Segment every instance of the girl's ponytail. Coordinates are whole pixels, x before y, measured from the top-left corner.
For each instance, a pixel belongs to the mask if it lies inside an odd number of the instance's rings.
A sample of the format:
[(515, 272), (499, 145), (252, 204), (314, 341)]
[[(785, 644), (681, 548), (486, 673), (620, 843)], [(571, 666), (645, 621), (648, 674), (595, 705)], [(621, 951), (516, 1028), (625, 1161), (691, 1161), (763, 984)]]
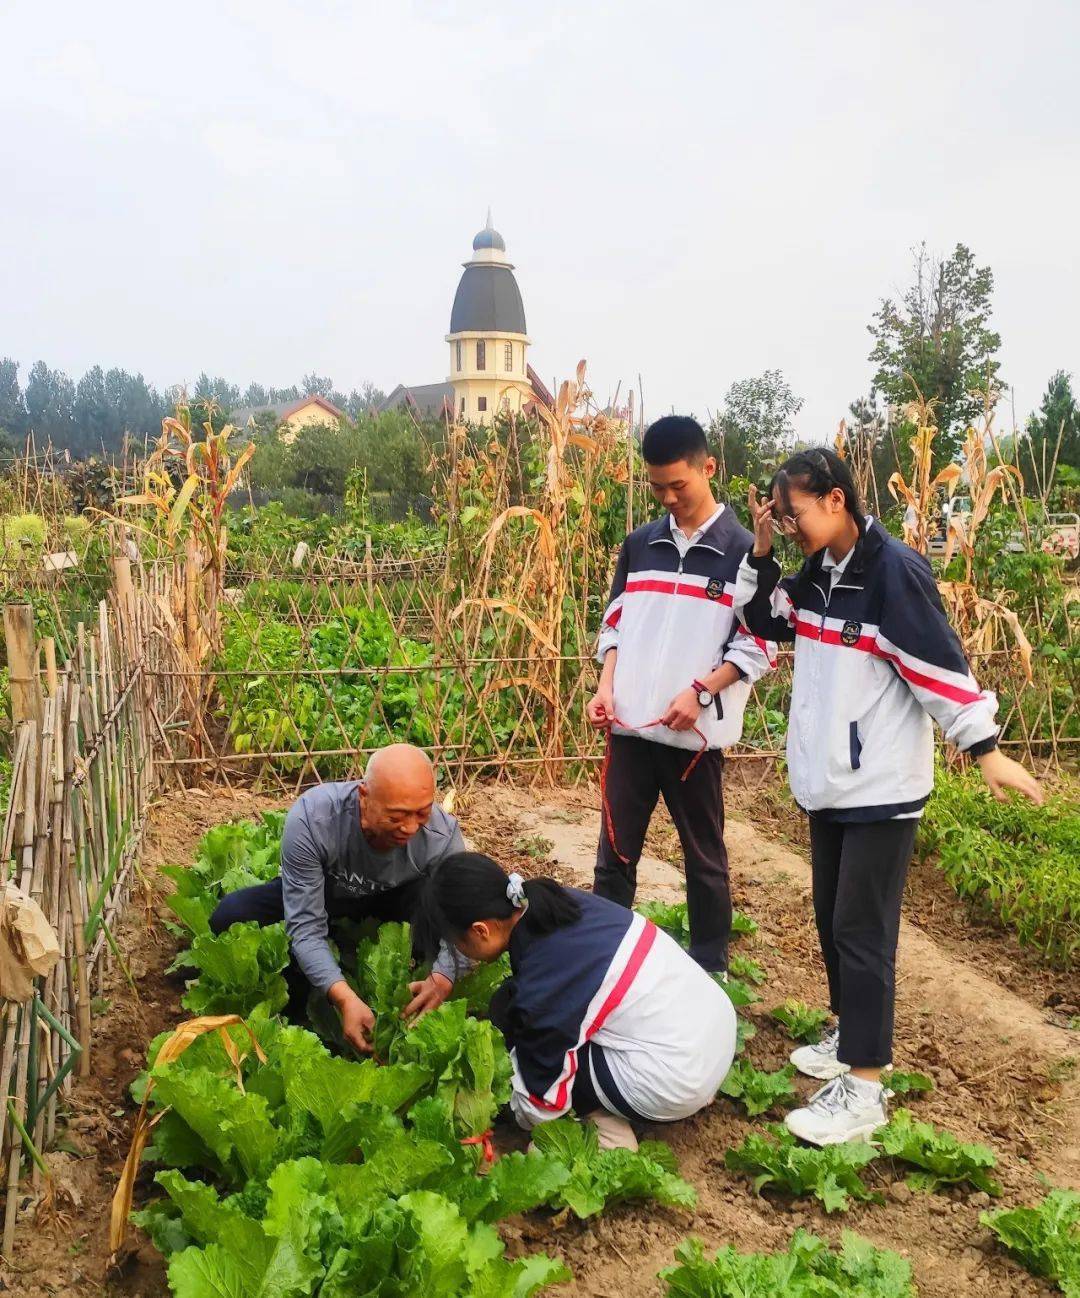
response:
[(580, 916), (580, 906), (574, 895), (557, 882), (549, 878), (536, 878), (524, 882), (523, 888), (527, 904), (526, 913), (522, 921), (531, 930), (539, 934), (545, 934), (575, 922)]

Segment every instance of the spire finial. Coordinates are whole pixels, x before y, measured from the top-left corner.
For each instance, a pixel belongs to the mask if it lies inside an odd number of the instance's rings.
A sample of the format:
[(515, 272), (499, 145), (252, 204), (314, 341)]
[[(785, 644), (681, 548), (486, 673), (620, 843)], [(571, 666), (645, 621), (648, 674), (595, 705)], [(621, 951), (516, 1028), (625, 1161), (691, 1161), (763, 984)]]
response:
[(487, 210), (487, 216), (485, 229), (489, 230), (493, 229), (491, 211), (491, 207), (489, 203)]

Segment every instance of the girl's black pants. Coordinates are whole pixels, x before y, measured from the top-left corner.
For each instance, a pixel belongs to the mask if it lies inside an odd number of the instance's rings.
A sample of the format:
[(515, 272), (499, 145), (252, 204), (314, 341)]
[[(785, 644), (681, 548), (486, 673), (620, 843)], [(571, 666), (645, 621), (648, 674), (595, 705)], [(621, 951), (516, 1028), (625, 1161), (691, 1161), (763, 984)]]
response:
[(883, 1067), (892, 1062), (895, 986), (895, 960), (905, 879), (914, 846), (918, 819), (885, 820), (861, 824), (832, 822), (819, 814), (810, 814), (814, 911), (828, 979), (831, 1009), (840, 1018), (839, 1060), (853, 1067)]

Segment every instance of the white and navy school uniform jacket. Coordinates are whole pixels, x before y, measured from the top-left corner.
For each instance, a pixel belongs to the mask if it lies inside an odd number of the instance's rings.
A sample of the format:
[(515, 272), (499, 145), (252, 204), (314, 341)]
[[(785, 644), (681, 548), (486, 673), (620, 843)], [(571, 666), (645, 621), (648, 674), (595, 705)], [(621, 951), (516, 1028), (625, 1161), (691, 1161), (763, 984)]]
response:
[(523, 922), (516, 926), (509, 945), (512, 974), (506, 1033), (513, 1064), (511, 1107), (520, 1125), (526, 1128), (566, 1115), (573, 1105), (574, 1081), (580, 1067), (587, 1068), (594, 1089), (608, 1111), (651, 1121), (670, 1121), (689, 1116), (711, 1101), (732, 1063), (736, 1040), (735, 1012), (721, 988), (671, 937), (636, 913), (594, 894), (572, 890), (582, 909), (579, 920), (545, 935), (533, 934)]
[(975, 757), (996, 747), (996, 698), (974, 680), (958, 638), (948, 622), (930, 565), (923, 556), (889, 534), (870, 518), (835, 583), (821, 551), (808, 558), (795, 576), (781, 580), (779, 563), (770, 555), (756, 559), (751, 551), (741, 565), (736, 601), (749, 628), (776, 640), (794, 642), (794, 671), (787, 743), (789, 779), (794, 798), (803, 809), (834, 821), (863, 822), (920, 815), (933, 787), (933, 718), (955, 746)]
[(750, 633), (735, 613), (733, 606), (739, 564), (752, 545), (753, 538), (726, 505), (682, 555), (672, 536), (670, 514), (639, 527), (626, 538), (620, 552), (598, 643), (597, 657), (601, 663), (611, 647), (619, 649), (613, 685), (616, 716), (625, 724), (612, 727), (616, 733), (634, 735), (677, 747), (699, 749), (702, 743), (693, 730), (679, 732), (650, 724), (666, 712), (674, 696), (725, 662), (731, 662), (742, 677), (718, 695), (713, 706), (702, 712), (696, 724), (711, 748), (729, 747), (741, 738), (744, 708), (753, 683), (775, 664), (775, 645)]

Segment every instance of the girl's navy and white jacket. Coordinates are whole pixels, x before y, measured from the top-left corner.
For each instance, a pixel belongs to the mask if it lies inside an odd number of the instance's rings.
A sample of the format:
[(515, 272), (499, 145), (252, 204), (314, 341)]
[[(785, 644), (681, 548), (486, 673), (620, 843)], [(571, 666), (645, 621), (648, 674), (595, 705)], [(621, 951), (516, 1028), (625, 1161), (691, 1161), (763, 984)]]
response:
[(837, 565), (825, 549), (808, 558), (795, 576), (783, 579), (776, 559), (748, 554), (739, 571), (736, 604), (752, 632), (796, 645), (787, 746), (789, 778), (794, 798), (804, 810), (841, 822), (862, 822), (920, 815), (933, 786), (933, 718), (955, 746), (976, 757), (996, 747), (996, 698), (974, 680), (961, 646), (946, 616), (930, 565), (925, 558), (868, 518), (851, 553)]
[(520, 1125), (526, 1128), (563, 1116), (571, 1109), (577, 1070), (586, 1068), (596, 1094), (610, 1112), (651, 1121), (669, 1121), (689, 1116), (711, 1101), (732, 1063), (736, 1040), (736, 1015), (724, 991), (672, 938), (635, 912), (589, 893), (571, 889), (582, 910), (577, 922), (538, 935), (519, 921), (508, 946), (512, 971), (504, 1015), (513, 1068), (511, 1106)]
[(702, 743), (693, 730), (679, 732), (650, 724), (666, 712), (674, 696), (725, 662), (733, 663), (742, 677), (719, 694), (715, 704), (702, 712), (696, 724), (711, 749), (729, 747), (741, 738), (744, 708), (753, 683), (775, 665), (775, 645), (750, 633), (735, 613), (734, 601), (739, 564), (752, 545), (752, 535), (740, 525), (730, 508), (724, 506), (682, 554), (674, 538), (671, 514), (639, 527), (626, 537), (620, 552), (598, 643), (597, 656), (601, 664), (611, 647), (618, 650), (613, 687), (616, 714), (622, 723), (612, 727), (616, 733), (635, 735), (677, 747), (698, 749)]

